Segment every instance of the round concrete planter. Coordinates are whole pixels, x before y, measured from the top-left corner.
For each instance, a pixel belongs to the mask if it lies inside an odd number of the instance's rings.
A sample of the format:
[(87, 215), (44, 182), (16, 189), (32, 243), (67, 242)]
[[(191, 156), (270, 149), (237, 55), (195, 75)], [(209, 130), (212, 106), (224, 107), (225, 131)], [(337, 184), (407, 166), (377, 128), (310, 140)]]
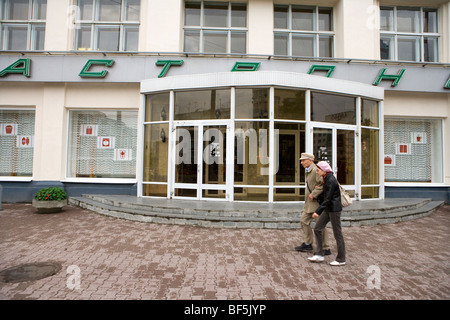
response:
[(37, 213), (56, 213), (62, 211), (62, 207), (67, 206), (67, 199), (66, 199), (59, 201), (41, 201), (33, 199), (32, 202), (32, 206), (36, 208), (37, 209)]

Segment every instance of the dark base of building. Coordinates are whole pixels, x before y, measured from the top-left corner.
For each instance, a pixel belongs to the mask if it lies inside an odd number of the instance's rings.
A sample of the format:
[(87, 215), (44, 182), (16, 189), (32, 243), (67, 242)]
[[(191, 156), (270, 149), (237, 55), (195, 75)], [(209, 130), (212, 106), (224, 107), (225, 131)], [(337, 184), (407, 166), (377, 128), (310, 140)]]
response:
[(450, 204), (450, 187), (448, 186), (437, 187), (435, 186), (430, 187), (424, 186), (394, 186), (385, 186), (385, 198), (429, 198), (435, 201), (445, 201), (446, 204)]
[(119, 195), (137, 195), (137, 183), (126, 184), (104, 183), (99, 184), (95, 183), (78, 183), (54, 181), (33, 181), (31, 182), (1, 182), (2, 190), (2, 195), (0, 195), (1, 201), (5, 203), (30, 203), (39, 189), (50, 187), (61, 187), (67, 192), (69, 197), (75, 197), (80, 196), (83, 194), (96, 194)]
[[(80, 183), (53, 181), (33, 181), (31, 182), (1, 182), (2, 192), (0, 196), (0, 200), (5, 203), (30, 203), (39, 189), (50, 187), (61, 187), (68, 193), (69, 197), (78, 197), (84, 194), (126, 195), (137, 195), (137, 183), (127, 184), (121, 184), (103, 183), (99, 184), (93, 183)], [(435, 187), (417, 186), (398, 186), (385, 186), (385, 198), (427, 198), (436, 201), (443, 201), (447, 204), (450, 204), (450, 186)]]

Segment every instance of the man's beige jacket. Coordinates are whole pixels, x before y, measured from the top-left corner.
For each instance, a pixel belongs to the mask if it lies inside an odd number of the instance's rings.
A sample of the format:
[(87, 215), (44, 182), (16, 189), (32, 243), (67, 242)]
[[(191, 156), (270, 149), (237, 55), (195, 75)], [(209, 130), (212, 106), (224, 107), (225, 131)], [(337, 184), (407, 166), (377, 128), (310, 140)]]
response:
[[(303, 209), (304, 212), (310, 213), (314, 212), (319, 207), (319, 203), (317, 202), (317, 198), (323, 191), (323, 178), (317, 174), (317, 168), (315, 164), (312, 164), (310, 170), (305, 172), (307, 186), (306, 187), (306, 192), (305, 203)], [(310, 193), (309, 188), (313, 196), (314, 196), (314, 200), (310, 200), (309, 197)]]

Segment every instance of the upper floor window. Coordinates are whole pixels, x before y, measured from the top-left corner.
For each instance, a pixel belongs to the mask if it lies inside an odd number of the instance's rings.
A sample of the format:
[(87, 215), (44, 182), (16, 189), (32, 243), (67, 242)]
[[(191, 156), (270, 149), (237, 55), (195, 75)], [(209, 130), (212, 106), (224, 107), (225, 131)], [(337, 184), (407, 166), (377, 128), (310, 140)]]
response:
[(223, 2), (191, 1), (186, 1), (185, 5), (184, 26), (184, 52), (219, 53), (246, 53), (247, 25), (247, 4)]
[(274, 54), (288, 56), (319, 57), (333, 57), (333, 45), (334, 41), (333, 20), (333, 9), (328, 7), (308, 6), (286, 5), (274, 5)]
[(45, 29), (47, 0), (0, 0), (0, 50), (44, 50)]
[(380, 51), (381, 59), (430, 62), (439, 62), (438, 54), (439, 42), (438, 19), (438, 10), (430, 8), (408, 7), (380, 7)]
[(75, 23), (76, 27), (75, 40), (75, 50), (81, 50), (112, 51), (138, 51), (138, 46), (140, 11), (140, 0), (77, 0), (77, 15)]

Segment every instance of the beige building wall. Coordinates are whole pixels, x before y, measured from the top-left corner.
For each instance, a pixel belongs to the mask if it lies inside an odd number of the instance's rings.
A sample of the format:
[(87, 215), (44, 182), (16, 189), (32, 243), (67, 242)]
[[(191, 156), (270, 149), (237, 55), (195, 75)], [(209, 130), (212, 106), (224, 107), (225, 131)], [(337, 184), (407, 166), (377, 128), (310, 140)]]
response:
[(440, 62), (445, 63), (450, 63), (450, 1), (449, 1), (440, 7), (440, 24), (439, 26), (442, 33), (440, 45), (440, 55), (441, 59)]
[(141, 23), (139, 39), (139, 51), (150, 52), (182, 52), (182, 43), (184, 20), (184, 0), (166, 0), (162, 1), (156, 0), (141, 0)]
[(335, 36), (335, 58), (365, 59), (380, 59), (379, 40), (380, 42), (379, 29), (379, 6), (376, 0), (341, 0), (334, 6)]
[(247, 52), (250, 54), (254, 54), (273, 55), (274, 51), (273, 30), (274, 26), (273, 19), (274, 6), (272, 0), (249, 0), (248, 7), (248, 43)]
[(47, 0), (46, 34), (44, 48), (49, 51), (62, 51), (73, 50), (73, 41), (74, 19), (76, 15), (76, 7), (72, 5), (72, 0)]

